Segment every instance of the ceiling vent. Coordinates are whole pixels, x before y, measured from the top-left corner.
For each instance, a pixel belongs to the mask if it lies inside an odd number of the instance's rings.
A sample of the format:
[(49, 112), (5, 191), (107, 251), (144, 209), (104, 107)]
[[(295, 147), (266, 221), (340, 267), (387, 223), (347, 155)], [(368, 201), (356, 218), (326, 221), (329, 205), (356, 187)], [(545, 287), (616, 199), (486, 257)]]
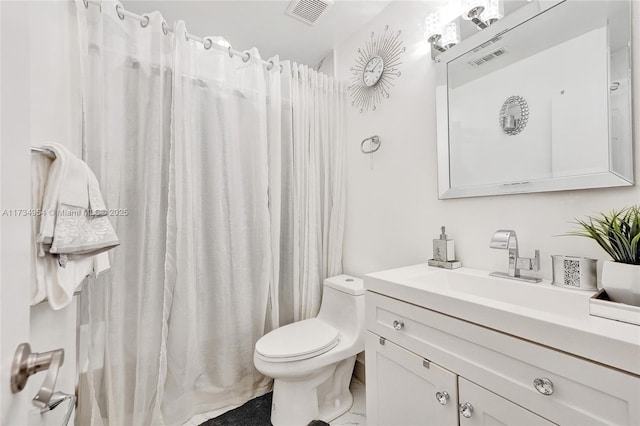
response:
[(487, 54), (484, 54), (480, 57), (478, 57), (468, 62), (471, 66), (479, 66), (484, 64), (494, 59), (509, 52), (503, 47), (501, 47)]
[(320, 18), (333, 3), (334, 0), (292, 0), (285, 13), (310, 25), (315, 25), (316, 21)]

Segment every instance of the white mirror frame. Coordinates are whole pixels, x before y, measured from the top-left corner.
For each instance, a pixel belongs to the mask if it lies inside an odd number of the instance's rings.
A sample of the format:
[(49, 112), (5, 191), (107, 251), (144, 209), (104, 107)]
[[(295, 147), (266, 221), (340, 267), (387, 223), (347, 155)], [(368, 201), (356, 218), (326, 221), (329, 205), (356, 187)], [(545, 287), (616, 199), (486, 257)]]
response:
[(437, 147), (438, 175), (438, 187), (439, 199), (444, 199), (540, 192), (627, 186), (633, 185), (633, 166), (630, 176), (622, 176), (611, 170), (607, 172), (535, 180), (452, 188), (450, 176), (448, 105), (448, 81), (447, 69), (448, 63), (480, 45), (502, 34), (547, 10), (569, 0), (537, 0), (524, 6), (485, 29), (469, 37), (457, 45), (435, 57), (436, 77)]

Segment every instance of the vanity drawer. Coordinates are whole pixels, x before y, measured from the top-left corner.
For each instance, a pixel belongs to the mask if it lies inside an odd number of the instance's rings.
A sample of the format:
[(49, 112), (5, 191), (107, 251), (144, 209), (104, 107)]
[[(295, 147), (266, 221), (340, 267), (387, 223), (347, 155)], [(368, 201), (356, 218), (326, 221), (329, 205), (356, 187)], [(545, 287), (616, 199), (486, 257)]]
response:
[[(625, 373), (587, 360), (509, 335), (414, 305), (372, 292), (366, 291), (366, 323), (369, 330), (458, 374), (555, 423), (570, 425), (612, 424), (629, 425), (640, 425), (640, 377)], [(545, 395), (533, 387), (536, 379), (548, 379), (552, 384), (553, 394)]]

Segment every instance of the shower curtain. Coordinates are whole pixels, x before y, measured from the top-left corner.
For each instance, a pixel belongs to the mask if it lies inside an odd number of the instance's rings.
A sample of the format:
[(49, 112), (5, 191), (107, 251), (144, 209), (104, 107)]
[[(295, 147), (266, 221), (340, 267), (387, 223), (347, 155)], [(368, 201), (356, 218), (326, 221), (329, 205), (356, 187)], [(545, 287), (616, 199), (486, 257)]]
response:
[[(256, 49), (249, 50), (250, 59), (230, 58), (225, 50), (187, 39), (185, 24), (178, 21), (171, 32), (165, 30), (160, 13), (150, 13), (146, 24), (118, 15), (117, 2), (103, 1), (100, 8), (77, 1), (82, 63), (84, 154), (99, 179), (122, 246), (112, 254), (112, 270), (88, 283), (81, 297), (79, 424), (131, 425), (180, 424), (195, 414), (243, 402), (270, 390), (270, 381), (253, 368), (253, 345), (267, 330), (315, 315), (320, 307), (322, 278), (341, 272), (344, 211), (344, 85), (303, 66), (272, 58), (273, 67), (265, 68)], [(210, 37), (211, 43), (226, 43), (220, 38)]]

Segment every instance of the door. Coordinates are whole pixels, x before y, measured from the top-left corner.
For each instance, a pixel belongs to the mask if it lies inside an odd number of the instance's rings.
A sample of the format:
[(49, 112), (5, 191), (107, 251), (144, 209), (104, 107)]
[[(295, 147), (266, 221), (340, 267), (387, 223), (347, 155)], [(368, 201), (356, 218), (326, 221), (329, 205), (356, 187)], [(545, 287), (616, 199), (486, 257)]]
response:
[(555, 424), (539, 416), (461, 377), (459, 377), (458, 381), (460, 400), (460, 426), (503, 425), (532, 426), (549, 426)]
[(24, 392), (12, 394), (10, 388), (10, 371), (14, 353), (18, 344), (29, 341), (30, 315), (29, 301), (30, 291), (30, 238), (30, 218), (20, 210), (30, 208), (29, 107), (29, 97), (25, 90), (25, 68), (12, 66), (18, 62), (29, 68), (28, 40), (19, 37), (24, 31), (24, 21), (19, 18), (27, 12), (26, 2), (0, 2), (1, 73), (0, 92), (2, 96), (0, 130), (0, 268), (0, 348), (2, 360), (0, 367), (0, 421), (2, 425), (26, 425), (30, 399)]
[(366, 342), (367, 424), (385, 426), (400, 425), (405, 426), (422, 425), (435, 425), (442, 426), (458, 424), (457, 406), (458, 406), (456, 375), (445, 369), (418, 356), (395, 344), (367, 331)]
[(81, 153), (78, 91), (77, 58), (73, 58), (74, 35), (75, 11), (73, 2), (38, 2), (0, 1), (0, 38), (1, 48), (0, 71), (0, 330), (0, 425), (60, 425), (68, 407), (67, 403), (60, 404), (59, 408), (43, 414), (31, 401), (43, 383), (46, 371), (40, 372), (30, 378), (25, 389), (13, 395), (10, 388), (10, 370), (16, 348), (21, 342), (30, 343), (33, 352), (45, 352), (59, 348), (65, 349), (65, 359), (54, 390), (74, 394), (76, 378), (76, 301), (62, 310), (54, 311), (45, 303), (31, 307), (31, 252), (32, 248), (31, 217), (30, 147), (48, 141), (57, 141), (66, 145), (77, 155)]

